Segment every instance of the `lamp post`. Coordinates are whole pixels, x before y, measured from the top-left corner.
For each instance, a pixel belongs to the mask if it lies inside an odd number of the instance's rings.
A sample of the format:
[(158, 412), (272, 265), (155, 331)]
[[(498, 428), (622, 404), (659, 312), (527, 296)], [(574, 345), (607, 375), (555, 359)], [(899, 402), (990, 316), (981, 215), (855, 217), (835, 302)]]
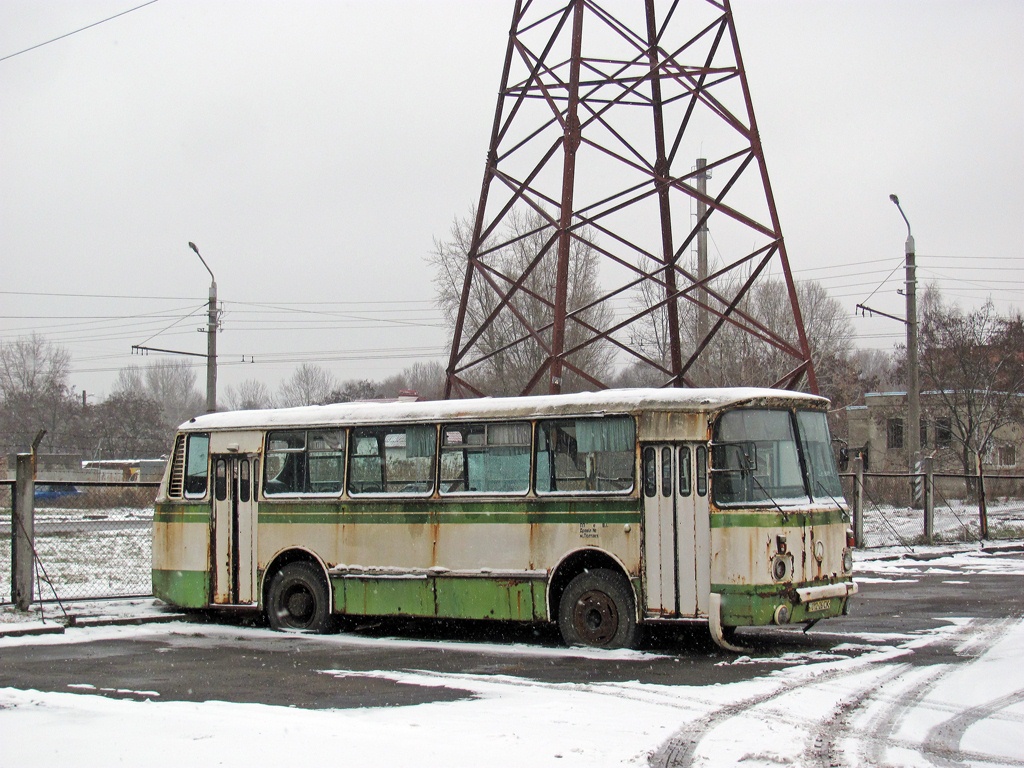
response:
[(216, 337), (218, 321), (217, 312), (217, 288), (214, 274), (205, 261), (194, 243), (189, 241), (189, 246), (196, 254), (209, 273), (211, 278), (209, 293), (208, 318), (207, 334), (208, 338), (207, 357), (207, 373), (206, 406), (207, 412), (212, 413), (216, 411), (217, 364), (217, 341)]
[(915, 244), (909, 221), (904, 213), (897, 195), (891, 194), (890, 199), (897, 207), (907, 226), (908, 232), (905, 246), (906, 262), (905, 266), (906, 294), (906, 322), (908, 409), (909, 432), (907, 444), (910, 471), (915, 473), (920, 451), (920, 407), (918, 345), (918, 324), (916, 300), (916, 277)]

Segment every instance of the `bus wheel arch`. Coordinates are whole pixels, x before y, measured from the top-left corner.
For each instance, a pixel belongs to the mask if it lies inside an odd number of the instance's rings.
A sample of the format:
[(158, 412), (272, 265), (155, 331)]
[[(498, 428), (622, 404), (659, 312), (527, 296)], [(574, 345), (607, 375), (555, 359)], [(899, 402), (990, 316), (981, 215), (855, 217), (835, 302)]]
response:
[(640, 638), (637, 608), (637, 597), (627, 571), (617, 558), (599, 549), (582, 549), (567, 555), (556, 567), (549, 581), (548, 596), (549, 617), (557, 622), (564, 641), (570, 645), (586, 645), (613, 648), (637, 646)]
[(330, 579), (323, 563), (313, 553), (300, 549), (293, 549), (278, 553), (264, 574), (262, 595), (264, 614), (271, 628), (281, 631), (293, 631), (325, 634), (333, 630), (333, 599)]

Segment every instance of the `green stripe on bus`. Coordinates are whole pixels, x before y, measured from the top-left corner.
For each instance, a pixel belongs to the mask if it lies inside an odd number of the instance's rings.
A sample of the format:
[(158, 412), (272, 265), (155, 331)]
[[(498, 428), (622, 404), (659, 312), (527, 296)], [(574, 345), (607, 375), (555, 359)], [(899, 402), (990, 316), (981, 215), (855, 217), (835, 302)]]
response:
[(529, 511), (496, 513), (479, 512), (464, 514), (445, 512), (438, 514), (397, 512), (356, 512), (348, 511), (326, 512), (297, 512), (279, 511), (269, 512), (261, 510), (259, 516), (259, 524), (300, 524), (345, 525), (361, 524), (378, 525), (412, 524), (416, 525), (439, 524), (453, 525), (464, 524), (619, 524), (640, 523), (641, 517), (640, 512), (570, 513), (549, 513)]
[(712, 512), (710, 519), (710, 528), (733, 528), (756, 527), (763, 528), (831, 525), (848, 523), (847, 514), (837, 509), (810, 512), (804, 511), (784, 515), (778, 511)]
[(641, 512), (635, 499), (608, 503), (496, 502), (490, 501), (477, 503), (385, 502), (315, 505), (307, 503), (260, 505), (259, 522), (267, 524), (468, 524), (609, 523), (613, 524), (638, 523), (641, 518)]
[(210, 505), (201, 504), (158, 504), (155, 509), (154, 521), (164, 523), (200, 523), (209, 524), (211, 520)]

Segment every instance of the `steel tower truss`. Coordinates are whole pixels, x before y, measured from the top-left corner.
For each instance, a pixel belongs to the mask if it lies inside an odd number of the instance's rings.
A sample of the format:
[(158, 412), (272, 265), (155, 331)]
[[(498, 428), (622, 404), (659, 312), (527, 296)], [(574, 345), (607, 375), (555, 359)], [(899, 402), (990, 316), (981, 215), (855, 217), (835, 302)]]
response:
[[(576, 389), (606, 388), (611, 359), (619, 366), (638, 362), (664, 386), (698, 386), (710, 382), (707, 372), (736, 346), (763, 346), (770, 364), (733, 383), (817, 389), (809, 349), (765, 164), (729, 0), (679, 0), (655, 4), (654, 0), (516, 0), (480, 198), (477, 206), (447, 372), (447, 397), (514, 393), (496, 390), (503, 384), (520, 393), (562, 392), (565, 375)], [(785, 309), (769, 316), (752, 301), (756, 283), (773, 280)], [(599, 279), (574, 286), (574, 255), (582, 249), (599, 263)], [(714, 346), (729, 333), (734, 347)], [(508, 372), (511, 359), (517, 360), (518, 380)]]

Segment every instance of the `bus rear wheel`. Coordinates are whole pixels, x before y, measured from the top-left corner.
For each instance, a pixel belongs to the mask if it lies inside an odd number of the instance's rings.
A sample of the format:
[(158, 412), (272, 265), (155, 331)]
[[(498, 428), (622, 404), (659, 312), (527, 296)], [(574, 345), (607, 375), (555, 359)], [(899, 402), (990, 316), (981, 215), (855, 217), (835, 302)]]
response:
[(332, 629), (332, 618), (329, 591), (325, 578), (320, 569), (311, 563), (299, 561), (287, 564), (275, 573), (270, 582), (265, 610), (270, 627), (279, 631), (294, 631), (324, 634)]
[(562, 637), (567, 644), (609, 648), (632, 648), (638, 643), (640, 631), (637, 624), (632, 591), (627, 580), (616, 572), (606, 569), (595, 569), (578, 574), (566, 588), (559, 605), (558, 624)]

